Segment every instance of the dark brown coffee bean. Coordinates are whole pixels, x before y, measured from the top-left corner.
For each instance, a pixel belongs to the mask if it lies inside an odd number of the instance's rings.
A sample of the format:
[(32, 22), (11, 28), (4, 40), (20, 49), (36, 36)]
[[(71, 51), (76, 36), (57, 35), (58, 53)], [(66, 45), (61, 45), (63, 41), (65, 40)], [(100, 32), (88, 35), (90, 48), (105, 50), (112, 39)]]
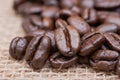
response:
[(108, 32), (117, 32), (119, 29), (117, 25), (110, 23), (106, 23), (102, 24), (96, 28), (96, 31), (103, 33)]
[(45, 35), (49, 37), (51, 40), (51, 46), (52, 46), (50, 51), (53, 52), (55, 52), (57, 49), (55, 41), (55, 32), (53, 31), (46, 31)]
[(76, 15), (76, 13), (68, 9), (62, 9), (59, 14), (59, 18), (64, 19), (62, 20), (66, 20), (71, 16)]
[(17, 10), (20, 5), (26, 1), (27, 0), (14, 0), (13, 7), (13, 9)]
[(81, 15), (82, 11), (82, 8), (78, 6), (72, 6), (71, 10), (70, 8), (71, 11), (77, 13), (75, 14)]
[(60, 28), (56, 29), (55, 34), (55, 36), (56, 44), (58, 48), (62, 55), (66, 56), (70, 56), (68, 57), (72, 56), (76, 55), (76, 54), (78, 51), (80, 47), (80, 37), (78, 32), (74, 27), (70, 26), (66, 26), (65, 25), (66, 29), (65, 31), (63, 28)]
[(117, 62), (117, 58), (119, 57), (119, 53), (115, 51), (111, 50), (99, 50), (95, 52), (91, 57), (91, 58), (90, 62), (93, 68), (97, 70), (105, 71), (109, 71), (114, 70)]
[(65, 30), (67, 28), (64, 28), (68, 25), (67, 22), (61, 19), (57, 19), (56, 22), (56, 28), (61, 28)]
[(42, 14), (40, 15), (43, 17), (56, 18), (54, 19), (58, 18), (59, 13), (58, 15), (59, 12), (59, 8), (55, 6), (48, 6), (50, 7), (45, 7), (43, 10)]
[(106, 41), (108, 45), (110, 48), (119, 52), (120, 52), (120, 36), (119, 35), (115, 33), (112, 33), (108, 32), (110, 33), (105, 33), (104, 35), (106, 39)]
[(82, 17), (84, 20), (90, 24), (95, 24), (97, 21), (97, 14), (96, 10), (92, 8), (93, 9), (85, 8), (82, 13)]
[(24, 31), (27, 33), (34, 32), (32, 31), (38, 30), (38, 27), (33, 25), (30, 20), (29, 18), (25, 18), (24, 20), (23, 18), (22, 26)]
[(79, 1), (80, 0), (60, 0), (61, 7), (64, 8), (70, 8), (75, 5), (78, 5)]
[(105, 22), (109, 23), (113, 23), (119, 26), (120, 28), (120, 15), (109, 15), (105, 20)]
[(51, 43), (50, 45), (51, 41), (50, 38), (46, 36), (37, 36), (33, 38), (29, 44), (27, 48), (25, 58), (27, 62), (33, 69), (38, 70), (36, 69), (41, 69), (45, 64), (48, 58), (50, 49), (51, 47)]
[(58, 0), (43, 0), (44, 4), (45, 5), (54, 6), (58, 6), (59, 5), (58, 1), (59, 2)]
[(84, 8), (93, 8), (94, 6), (94, 0), (80, 0), (80, 6)]
[(80, 35), (84, 35), (86, 33), (90, 31), (90, 27), (81, 17), (77, 16), (73, 16), (69, 17), (67, 21), (68, 21), (68, 23), (74, 27), (79, 31)]
[(81, 64), (89, 64), (89, 59), (90, 61), (89, 56), (79, 56), (78, 62)]
[(116, 68), (116, 73), (120, 78), (120, 58), (119, 56)]
[(111, 15), (111, 16), (115, 15), (113, 16), (118, 16), (120, 14), (116, 12), (103, 11), (97, 11), (97, 14), (99, 22), (104, 23), (105, 21), (105, 19), (109, 18), (107, 17)]
[(53, 30), (54, 28), (54, 23), (53, 19), (46, 17), (44, 18), (43, 19), (43, 29)]
[(95, 7), (105, 9), (109, 9), (113, 8), (120, 7), (120, 0), (95, 0)]
[(65, 57), (63, 56), (58, 52), (54, 53), (50, 58), (50, 62), (51, 66), (57, 68), (62, 69), (63, 68), (67, 68), (75, 64), (76, 62), (77, 64), (78, 58), (77, 56), (70, 58)]
[(34, 4), (27, 2), (23, 4), (18, 7), (18, 13), (22, 14), (23, 15), (37, 14), (39, 14), (43, 11), (44, 7), (37, 4)]
[(99, 33), (96, 33), (92, 35), (87, 38), (83, 41), (82, 42), (80, 51), (79, 55), (84, 56), (90, 55), (97, 49), (101, 46), (105, 39), (104, 40), (104, 36)]
[(17, 60), (19, 60), (23, 59), (23, 58), (25, 54), (28, 43), (27, 39), (25, 38), (19, 37), (15, 37), (17, 38), (14, 38), (11, 42), (9, 49), (9, 54), (10, 52), (11, 57)]

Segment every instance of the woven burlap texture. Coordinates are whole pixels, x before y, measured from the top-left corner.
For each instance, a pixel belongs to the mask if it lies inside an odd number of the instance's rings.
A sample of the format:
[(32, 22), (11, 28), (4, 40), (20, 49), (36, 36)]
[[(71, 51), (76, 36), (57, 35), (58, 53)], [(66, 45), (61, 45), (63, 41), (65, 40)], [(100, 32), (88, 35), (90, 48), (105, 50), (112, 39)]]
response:
[(50, 68), (48, 65), (44, 67), (41, 71), (42, 72), (35, 72), (27, 65), (25, 61), (17, 61), (11, 58), (9, 54), (9, 46), (12, 39), (17, 36), (24, 36), (24, 33), (21, 27), (21, 18), (17, 15), (16, 15), (12, 9), (13, 0), (0, 0), (0, 80), (119, 80), (117, 76), (118, 75), (113, 75), (112, 72), (108, 74), (109, 73), (99, 72), (95, 72), (92, 68), (84, 66), (85, 65), (76, 65), (68, 69), (64, 70), (61, 72), (57, 72), (57, 70)]

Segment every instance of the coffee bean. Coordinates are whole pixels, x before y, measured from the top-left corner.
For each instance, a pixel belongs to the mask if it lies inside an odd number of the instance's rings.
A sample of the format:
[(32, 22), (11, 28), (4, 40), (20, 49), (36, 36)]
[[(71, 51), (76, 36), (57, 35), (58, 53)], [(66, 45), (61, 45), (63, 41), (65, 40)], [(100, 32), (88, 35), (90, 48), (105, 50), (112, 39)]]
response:
[(96, 28), (96, 31), (103, 33), (108, 32), (115, 32), (119, 31), (119, 27), (117, 25), (110, 23), (105, 23), (103, 24), (102, 24)]
[(94, 3), (95, 5), (94, 0), (80, 0), (80, 6), (84, 8), (94, 8)]
[(91, 58), (90, 62), (92, 67), (97, 70), (108, 71), (114, 70), (117, 62), (117, 58), (119, 57), (119, 53), (115, 51), (111, 50), (99, 50), (95, 52), (91, 57)]
[(119, 26), (120, 28), (120, 15), (109, 15), (105, 20), (106, 23), (113, 23)]
[(59, 12), (59, 8), (55, 6), (48, 6), (50, 7), (45, 7), (42, 12), (41, 16), (43, 17), (56, 18), (54, 19), (58, 18)]
[(51, 45), (51, 43), (50, 45), (51, 41), (49, 37), (45, 36), (37, 36), (33, 38), (29, 44), (26, 51), (25, 59), (30, 66), (34, 69), (37, 70), (42, 68), (45, 64), (48, 58)]
[(61, 7), (64, 8), (70, 8), (75, 5), (78, 5), (79, 1), (80, 0), (60, 0)]
[(119, 56), (116, 68), (116, 73), (120, 78), (120, 58)]
[(82, 17), (84, 20), (90, 24), (92, 24), (92, 25), (96, 23), (97, 21), (97, 11), (94, 9), (85, 8), (82, 13)]
[(104, 35), (107, 43), (110, 48), (119, 52), (120, 52), (120, 36), (115, 33), (114, 33), (108, 32), (110, 33), (105, 33)]
[(50, 62), (51, 66), (57, 68), (62, 69), (63, 68), (67, 68), (75, 64), (76, 62), (77, 64), (78, 58), (77, 56), (70, 58), (65, 57), (63, 56), (58, 52), (54, 53), (50, 58)]
[(81, 17), (77, 16), (73, 16), (69, 17), (67, 21), (68, 21), (68, 23), (74, 27), (79, 31), (80, 35), (84, 35), (86, 33), (90, 31), (90, 27)]
[(109, 9), (113, 8), (120, 7), (120, 0), (95, 0), (95, 7), (105, 9)]
[(44, 7), (37, 4), (33, 4), (29, 2), (27, 2), (23, 4), (18, 7), (18, 13), (22, 14), (23, 15), (28, 15), (35, 14), (39, 14), (43, 11)]
[(43, 0), (44, 5), (54, 6), (58, 6), (60, 4), (58, 2), (60, 1), (56, 0)]
[(86, 39), (83, 41), (82, 42), (81, 47), (79, 55), (84, 56), (90, 55), (97, 49), (101, 46), (104, 41), (105, 41), (104, 36), (99, 33), (95, 33), (93, 34), (87, 38), (86, 36)]
[(59, 18), (64, 19), (62, 20), (66, 20), (71, 16), (76, 15), (76, 13), (71, 10), (67, 9), (62, 9), (59, 14)]
[(26, 1), (27, 0), (14, 0), (13, 7), (14, 10), (17, 10), (20, 5)]
[(55, 36), (56, 44), (58, 48), (62, 55), (66, 56), (70, 56), (68, 57), (72, 56), (76, 55), (76, 54), (78, 51), (80, 47), (80, 37), (78, 32), (74, 27), (70, 26), (65, 26), (66, 28), (65, 29), (61, 28), (56, 29), (55, 34)]
[(14, 38), (11, 42), (9, 50), (9, 55), (10, 53), (11, 57), (17, 60), (19, 60), (23, 59), (24, 56), (26, 51), (26, 48), (28, 44), (28, 42), (26, 38), (19, 37), (15, 37), (17, 38)]

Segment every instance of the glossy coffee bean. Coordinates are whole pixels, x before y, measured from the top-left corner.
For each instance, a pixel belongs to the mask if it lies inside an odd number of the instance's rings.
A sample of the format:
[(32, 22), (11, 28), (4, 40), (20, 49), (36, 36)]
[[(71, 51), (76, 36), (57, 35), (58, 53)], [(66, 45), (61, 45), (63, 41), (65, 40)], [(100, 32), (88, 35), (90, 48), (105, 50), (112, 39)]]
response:
[(119, 26), (120, 28), (120, 15), (109, 15), (105, 20), (105, 22), (109, 23), (113, 23)]
[(115, 68), (117, 61), (118, 56), (119, 58), (119, 53), (115, 51), (111, 50), (99, 50), (95, 52), (91, 57), (90, 63), (91, 65), (94, 69), (104, 71), (108, 71), (115, 70)]
[(114, 9), (112, 8), (120, 7), (120, 0), (95, 0), (95, 7), (105, 9), (112, 9), (110, 8)]
[(58, 2), (60, 1), (56, 0), (43, 0), (44, 5), (54, 6), (58, 6), (60, 4)]
[(84, 8), (94, 8), (94, 0), (80, 0), (80, 6)]
[(18, 13), (22, 14), (23, 15), (37, 14), (39, 14), (43, 11), (44, 7), (40, 5), (36, 4), (33, 4), (29, 2), (27, 2), (23, 4), (18, 7)]
[(54, 53), (51, 57), (50, 55), (50, 62), (51, 66), (59, 69), (67, 68), (71, 66), (72, 66), (77, 63), (78, 59), (78, 57), (77, 56), (70, 58), (62, 56), (59, 52)]
[(72, 6), (70, 10), (73, 12), (74, 12), (79, 15), (81, 15), (82, 11), (82, 8), (79, 6)]
[(88, 21), (88, 23), (93, 25), (94, 23), (94, 26), (97, 21), (97, 11), (96, 10), (92, 8), (93, 9), (85, 8), (82, 13), (82, 17), (87, 23)]
[(80, 0), (60, 0), (60, 4), (62, 8), (70, 8), (75, 5), (78, 5), (79, 1)]
[(67, 28), (62, 29), (64, 28), (57, 28), (55, 31), (55, 36), (56, 44), (59, 50), (62, 55), (71, 57), (72, 56), (77, 55), (75, 54), (79, 51), (80, 45), (80, 36), (78, 32), (74, 27), (70, 26), (64, 26)]
[(81, 17), (77, 16), (73, 16), (69, 17), (67, 21), (68, 21), (68, 23), (74, 27), (79, 31), (80, 35), (84, 35), (86, 33), (90, 31), (90, 27)]
[(87, 38), (83, 41), (82, 42), (80, 51), (79, 55), (84, 56), (91, 55), (94, 51), (100, 47), (101, 47), (101, 46), (105, 40), (103, 35), (102, 35), (99, 33), (95, 33), (93, 34), (88, 37), (85, 37)]
[(116, 73), (120, 78), (120, 58), (119, 56), (116, 68)]
[(108, 32), (115, 32), (115, 34), (118, 30), (119, 32), (119, 27), (116, 25), (112, 23), (105, 23), (103, 24), (102, 24), (96, 28), (96, 31), (103, 33)]
[(35, 70), (41, 69), (45, 64), (48, 58), (50, 49), (51, 47), (51, 43), (50, 45), (51, 41), (50, 38), (46, 36), (37, 36), (33, 38), (30, 42), (27, 48), (26, 52), (25, 59), (30, 66)]
[(14, 0), (13, 7), (13, 9), (17, 10), (20, 5), (26, 1), (27, 0)]
[(23, 59), (23, 58), (25, 54), (28, 43), (27, 39), (25, 38), (19, 37), (15, 37), (17, 38), (14, 38), (11, 42), (9, 49), (9, 53), (11, 57), (17, 60), (19, 60)]
[(66, 20), (71, 16), (76, 15), (76, 13), (71, 10), (67, 9), (62, 9), (59, 14), (59, 18), (64, 19), (62, 20)]
[(104, 35), (107, 43), (110, 48), (119, 52), (120, 52), (120, 36), (119, 35), (115, 33), (112, 33), (108, 32), (110, 33), (105, 33)]
[(59, 8), (55, 6), (48, 6), (50, 7), (45, 7), (43, 10), (42, 14), (40, 15), (43, 17), (56, 18), (54, 19), (58, 18)]
[(112, 15), (111, 16), (115, 15), (113, 16), (118, 16), (120, 14), (116, 12), (103, 11), (97, 11), (97, 13), (99, 24), (100, 22), (103, 23), (106, 21), (104, 20), (108, 18), (108, 16)]

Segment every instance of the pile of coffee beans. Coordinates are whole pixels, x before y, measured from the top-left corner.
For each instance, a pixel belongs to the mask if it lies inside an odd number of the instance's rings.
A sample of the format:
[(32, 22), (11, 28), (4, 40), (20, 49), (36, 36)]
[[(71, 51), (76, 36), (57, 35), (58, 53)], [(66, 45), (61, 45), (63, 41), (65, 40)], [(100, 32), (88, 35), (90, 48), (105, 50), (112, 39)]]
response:
[(22, 26), (26, 34), (24, 37), (17, 37), (13, 39), (10, 45), (9, 53), (14, 59), (19, 60), (25, 59), (28, 64), (35, 70), (40, 70), (46, 63), (48, 61), (52, 67), (59, 69), (67, 68), (73, 65), (76, 65), (76, 63), (83, 64), (87, 64), (91, 66), (93, 68), (98, 71), (113, 71), (118, 75), (120, 76), (120, 56), (119, 58), (120, 52), (120, 0), (14, 0), (14, 5), (13, 7), (16, 13), (21, 15), (23, 19)]

